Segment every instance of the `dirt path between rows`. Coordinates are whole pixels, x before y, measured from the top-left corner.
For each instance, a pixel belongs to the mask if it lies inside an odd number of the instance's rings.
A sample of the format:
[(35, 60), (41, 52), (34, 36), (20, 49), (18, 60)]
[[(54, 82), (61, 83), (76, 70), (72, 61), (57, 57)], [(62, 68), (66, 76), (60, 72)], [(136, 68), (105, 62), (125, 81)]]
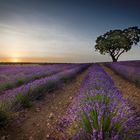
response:
[(125, 98), (129, 100), (133, 105), (136, 109), (136, 110), (139, 114), (140, 110), (140, 88), (137, 87), (132, 83), (124, 79), (119, 75), (117, 74), (109, 68), (105, 66), (102, 65), (102, 66), (104, 69), (111, 77), (115, 83), (116, 85), (122, 93), (124, 97)]
[(55, 134), (55, 129), (60, 119), (65, 113), (65, 112), (69, 106), (72, 102), (76, 93), (77, 93), (80, 87), (82, 81), (86, 75), (88, 71), (88, 69), (87, 69), (76, 77), (73, 81), (68, 83), (64, 86), (62, 88), (58, 89), (55, 91), (46, 95), (46, 97), (42, 100), (35, 103), (32, 108), (24, 110), (20, 112), (17, 112), (15, 116), (17, 117), (16, 121), (7, 129), (9, 130), (4, 131), (0, 137), (3, 140), (45, 140), (50, 139), (51, 134)]

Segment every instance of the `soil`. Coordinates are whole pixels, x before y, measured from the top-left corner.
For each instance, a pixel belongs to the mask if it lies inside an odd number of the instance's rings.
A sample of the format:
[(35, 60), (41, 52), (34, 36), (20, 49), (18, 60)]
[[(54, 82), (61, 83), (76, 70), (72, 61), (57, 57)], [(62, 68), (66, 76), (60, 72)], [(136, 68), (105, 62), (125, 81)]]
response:
[(117, 74), (109, 68), (105, 66), (102, 65), (102, 66), (104, 69), (110, 76), (113, 80), (115, 84), (122, 93), (122, 95), (123, 95), (125, 99), (129, 100), (132, 105), (136, 110), (137, 113), (140, 113), (140, 87), (137, 87), (134, 83), (130, 82), (127, 80), (123, 78), (119, 75)]
[(57, 137), (59, 130), (56, 130), (58, 124), (61, 117), (63, 117), (67, 109), (72, 102), (73, 102), (75, 94), (77, 93), (80, 87), (82, 81), (86, 75), (88, 71), (88, 69), (83, 72), (79, 74), (78, 74), (76, 78), (70, 82), (65, 84), (62, 88), (56, 90), (48, 94), (48, 92), (46, 95), (44, 99), (34, 103), (32, 107), (30, 109), (26, 109), (21, 111), (14, 114), (14, 120), (9, 127), (4, 130), (3, 129), (1, 133), (0, 131), (0, 139), (3, 140), (38, 140), (57, 139), (62, 139)]

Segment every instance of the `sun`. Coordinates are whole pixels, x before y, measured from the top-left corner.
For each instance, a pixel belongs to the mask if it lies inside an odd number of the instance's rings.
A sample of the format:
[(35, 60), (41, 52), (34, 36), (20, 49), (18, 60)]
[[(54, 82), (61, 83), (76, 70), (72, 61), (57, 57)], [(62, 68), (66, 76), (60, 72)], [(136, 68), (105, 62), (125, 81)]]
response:
[(20, 61), (16, 58), (14, 58), (13, 57), (12, 62), (16, 63)]

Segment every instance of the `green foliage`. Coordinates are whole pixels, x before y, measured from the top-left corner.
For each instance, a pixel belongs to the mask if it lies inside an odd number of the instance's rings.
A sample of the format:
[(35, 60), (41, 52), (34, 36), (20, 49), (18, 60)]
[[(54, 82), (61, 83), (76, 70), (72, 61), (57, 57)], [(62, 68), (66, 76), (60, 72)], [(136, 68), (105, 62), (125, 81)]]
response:
[(108, 112), (107, 114), (105, 111), (102, 117), (102, 128), (104, 132), (110, 132), (111, 130), (111, 125), (112, 115)]
[(29, 94), (32, 99), (37, 99), (38, 100), (43, 99), (43, 98), (45, 95), (45, 88), (42, 86), (38, 86), (33, 90), (30, 89), (28, 94)]
[[(83, 112), (82, 117), (82, 129), (83, 127), (86, 133), (90, 133), (91, 132), (92, 134), (92, 128), (95, 128), (96, 130), (100, 130), (102, 129), (106, 136), (111, 134), (111, 123), (113, 116), (114, 118), (115, 113), (111, 113), (107, 108), (107, 106), (108, 106), (110, 102), (110, 98), (109, 97), (105, 95), (102, 95), (90, 96), (91, 95), (87, 96), (86, 101), (87, 102), (93, 102), (93, 104), (96, 100), (99, 103), (100, 102), (106, 106), (106, 109), (104, 113), (101, 118), (101, 123), (99, 123), (99, 115), (97, 110), (96, 109), (96, 108), (91, 109), (89, 113), (89, 117), (85, 112)], [(119, 127), (116, 123), (116, 128)]]
[(133, 44), (137, 45), (136, 44), (140, 41), (140, 29), (137, 28), (139, 27), (132, 27), (122, 30), (111, 30), (103, 35), (102, 35), (98, 37), (97, 36), (95, 48), (97, 52), (98, 50), (102, 55), (103, 53), (103, 55), (107, 53), (111, 56), (113, 61), (117, 61), (120, 55), (130, 50)]
[(51, 92), (52, 91), (56, 88), (57, 88), (57, 82), (56, 82), (52, 80), (51, 79), (48, 83), (47, 81), (46, 90), (47, 92)]
[(4, 84), (4, 90), (7, 89), (13, 88), (11, 87), (13, 86), (12, 83), (8, 82)]
[(19, 104), (25, 108), (30, 108), (32, 106), (32, 102), (31, 102), (29, 94), (25, 94), (19, 93), (16, 97), (16, 102), (19, 103), (21, 103)]
[(57, 89), (57, 83), (55, 81), (51, 80), (49, 80), (45, 86), (43, 85), (37, 86), (33, 89), (30, 89), (28, 92), (28, 94), (32, 100), (33, 99), (39, 100), (44, 98), (45, 96), (45, 92), (50, 92), (54, 90), (56, 87)]
[(24, 82), (24, 80), (22, 79), (18, 79), (17, 82), (18, 87), (19, 86), (23, 84)]
[(121, 121), (119, 121), (115, 123), (115, 129), (119, 132), (120, 132), (122, 128), (122, 123), (124, 122)]
[(82, 117), (82, 125), (81, 123), (82, 127), (83, 129), (84, 127), (84, 130), (88, 133), (90, 133), (92, 130), (92, 126), (89, 118), (85, 112), (83, 112)]
[(65, 76), (60, 79), (65, 83), (66, 83), (70, 82), (70, 78), (67, 76)]
[(94, 102), (96, 100), (99, 102), (101, 102), (107, 105), (107, 103), (108, 105), (110, 101), (109, 97), (108, 97), (104, 95), (97, 95), (95, 96), (87, 96), (86, 101), (88, 101), (88, 100), (92, 102)]
[(10, 114), (8, 112), (8, 106), (9, 108), (8, 104), (2, 103), (0, 103), (0, 128), (5, 127), (8, 123), (10, 119)]
[(92, 109), (94, 110), (91, 110), (90, 115), (93, 122), (93, 127), (97, 129), (99, 129), (98, 118), (98, 111), (97, 113), (96, 109)]
[(140, 29), (139, 28), (135, 26), (136, 27), (130, 27), (126, 29), (123, 30), (123, 32), (127, 37), (127, 39), (128, 37), (132, 45), (134, 44), (137, 45), (137, 44), (140, 40)]

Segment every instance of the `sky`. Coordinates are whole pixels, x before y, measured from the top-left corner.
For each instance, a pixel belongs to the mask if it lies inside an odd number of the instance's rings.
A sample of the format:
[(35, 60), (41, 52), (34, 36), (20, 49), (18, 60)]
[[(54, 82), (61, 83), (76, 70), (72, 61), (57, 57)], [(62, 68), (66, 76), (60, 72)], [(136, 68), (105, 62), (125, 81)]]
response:
[[(131, 26), (136, 26), (140, 27), (140, 7), (139, 9), (140, 1), (138, 0), (0, 0), (0, 62), (21, 62), (25, 61), (32, 62), (90, 62), (111, 61), (111, 58), (107, 55), (102, 55), (95, 51), (95, 41), (97, 37), (112, 29), (122, 29), (127, 28)], [(140, 60), (140, 43), (130, 51), (122, 55), (119, 60)]]

